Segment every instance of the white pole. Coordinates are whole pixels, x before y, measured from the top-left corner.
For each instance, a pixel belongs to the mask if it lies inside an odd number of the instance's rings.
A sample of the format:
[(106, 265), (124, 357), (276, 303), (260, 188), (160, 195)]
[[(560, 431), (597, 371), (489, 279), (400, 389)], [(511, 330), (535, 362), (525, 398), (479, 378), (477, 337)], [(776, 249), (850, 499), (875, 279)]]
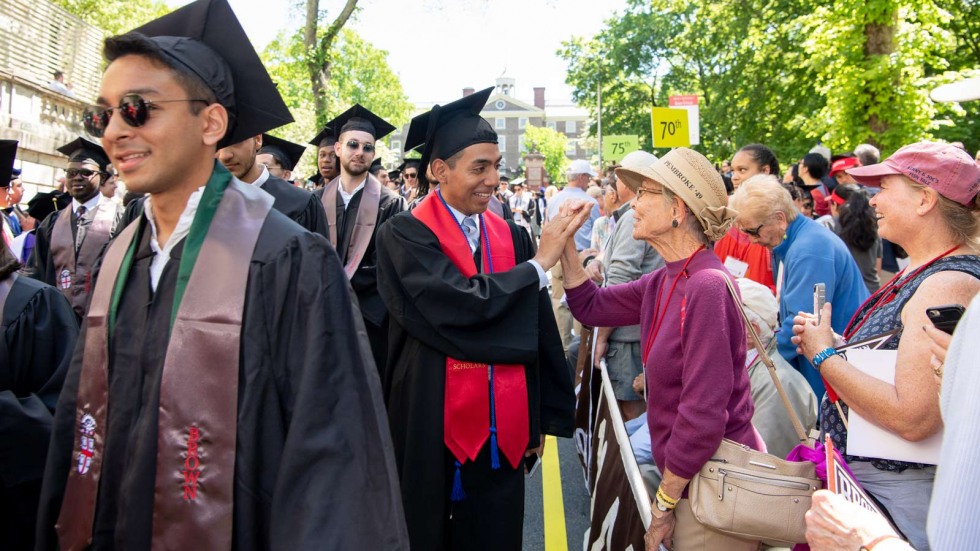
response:
[(597, 82), (597, 117), (598, 139), (599, 172), (601, 173), (603, 169), (602, 148), (602, 129), (601, 106), (601, 84)]

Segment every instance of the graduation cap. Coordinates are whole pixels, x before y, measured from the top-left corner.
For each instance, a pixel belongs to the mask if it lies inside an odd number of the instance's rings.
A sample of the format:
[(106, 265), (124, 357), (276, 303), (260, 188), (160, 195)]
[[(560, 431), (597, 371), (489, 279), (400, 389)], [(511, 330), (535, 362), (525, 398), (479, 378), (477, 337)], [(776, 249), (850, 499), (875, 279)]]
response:
[(395, 127), (372, 112), (359, 104), (355, 105), (343, 113), (327, 123), (327, 128), (333, 129), (337, 138), (345, 132), (353, 130), (362, 131), (372, 135), (376, 140), (388, 135), (395, 130)]
[(56, 191), (37, 193), (28, 203), (28, 215), (37, 220), (42, 221), (48, 217), (51, 213), (61, 210), (70, 204), (72, 199), (69, 194)]
[(323, 128), (308, 144), (318, 147), (331, 147), (337, 140), (337, 135), (331, 127), (328, 126)]
[(10, 182), (14, 177), (14, 171), (13, 166), (16, 156), (18, 141), (14, 140), (0, 140), (0, 187), (8, 187)]
[[(419, 167), (427, 167), (433, 159), (446, 159), (472, 145), (483, 143), (498, 143), (497, 135), (489, 123), (479, 115), (494, 88), (490, 87), (455, 101), (444, 106), (436, 105), (429, 111), (413, 118), (406, 137), (405, 146), (406, 151), (423, 145)], [(428, 183), (424, 175), (420, 169), (420, 183)]]
[(408, 168), (414, 168), (418, 169), (420, 165), (420, 159), (416, 158), (410, 158), (404, 160), (397, 168), (398, 172), (402, 172)]
[(268, 134), (263, 134), (263, 146), (259, 149), (258, 154), (269, 154), (273, 156), (285, 170), (293, 170), (306, 150), (306, 145), (297, 144)]
[(398, 178), (401, 174), (401, 170), (397, 169), (394, 170), (390, 171), (389, 170), (388, 175), (390, 180), (397, 180)]
[(229, 130), (217, 147), (224, 147), (289, 123), (294, 120), (227, 0), (198, 0), (131, 31), (146, 36), (176, 68), (196, 75), (214, 92), (219, 101), (229, 112)]
[(65, 155), (69, 158), (69, 162), (77, 162), (81, 163), (85, 162), (97, 164), (102, 171), (107, 171), (110, 162), (106, 153), (101, 145), (87, 138), (81, 136), (57, 148), (57, 151)]
[(372, 163), (369, 169), (370, 174), (374, 174), (380, 170), (385, 170), (382, 162), (380, 158), (376, 158)]

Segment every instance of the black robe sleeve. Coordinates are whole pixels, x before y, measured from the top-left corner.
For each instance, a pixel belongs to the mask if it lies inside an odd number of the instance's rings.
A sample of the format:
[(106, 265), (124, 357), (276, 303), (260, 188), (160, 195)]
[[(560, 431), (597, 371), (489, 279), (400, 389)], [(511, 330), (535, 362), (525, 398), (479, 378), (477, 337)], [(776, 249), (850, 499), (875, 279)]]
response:
[(275, 198), (274, 208), (288, 217), (307, 230), (329, 239), (328, 228), (324, 211), (319, 199), (309, 192), (294, 186), (287, 181), (270, 176), (261, 188)]
[(70, 361), (78, 330), (75, 315), (66, 298), (54, 288), (28, 278), (19, 278), (13, 286), (3, 311), (4, 330), (0, 363), (0, 493), (0, 508), (6, 517), (0, 520), (0, 526), (10, 523), (0, 536), (0, 547), (5, 547), (4, 542), (15, 548), (33, 539), (34, 522), (45, 459), (48, 450), (54, 411)]
[(40, 223), (35, 232), (35, 244), (24, 270), (24, 275), (53, 286), (57, 285), (55, 270), (51, 253), (51, 240), (54, 224), (60, 212), (53, 212)]

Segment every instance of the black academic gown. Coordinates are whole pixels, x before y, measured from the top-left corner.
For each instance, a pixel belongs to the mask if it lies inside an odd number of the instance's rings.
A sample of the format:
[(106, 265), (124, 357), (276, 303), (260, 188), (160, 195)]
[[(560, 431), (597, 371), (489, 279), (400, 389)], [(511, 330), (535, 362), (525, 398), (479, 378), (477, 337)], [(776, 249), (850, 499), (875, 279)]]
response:
[[(273, 209), (265, 221), (250, 263), (242, 329), (233, 518), (233, 548), (237, 550), (293, 549), (406, 549), (407, 542), (389, 436), (378, 380), (358, 312), (336, 254), (324, 238), (306, 231)], [(107, 436), (95, 525), (95, 549), (137, 550), (150, 548), (161, 379), (176, 279), (183, 243), (174, 248), (155, 293), (151, 292), (149, 230), (144, 216), (141, 239), (120, 305), (110, 352)], [(82, 354), (76, 353), (59, 402), (39, 510), (38, 549), (56, 549), (54, 526), (61, 507), (75, 436), (75, 407)]]
[[(449, 499), (455, 465), (444, 443), (443, 423), (446, 356), (485, 363), (522, 364), (526, 366), (530, 427), (529, 449), (539, 446), (541, 433), (569, 437), (573, 434), (574, 399), (573, 374), (565, 358), (547, 289), (541, 291), (538, 273), (528, 261), (535, 252), (527, 232), (509, 221), (518, 265), (509, 272), (465, 278), (442, 251), (435, 233), (409, 213), (394, 217), (378, 234), (379, 290), (390, 313), (389, 353), (384, 386), (412, 549), (520, 549), (523, 502), (523, 471), (518, 469), (516, 477), (508, 476), (509, 464), (502, 458), (500, 471), (490, 471), (486, 444), (476, 462), (463, 465), (462, 476), (464, 490), (478, 489), (487, 498), (481, 503), (473, 503), (472, 496), (454, 505)], [(447, 535), (449, 514), (454, 514), (454, 524), (465, 514), (472, 532)], [(492, 538), (474, 539), (490, 531)]]
[[(359, 303), (375, 360), (380, 372), (387, 358), (386, 345), (388, 329), (387, 322), (387, 313), (385, 306), (378, 293), (377, 276), (378, 256), (376, 246), (377, 231), (391, 218), (406, 209), (406, 202), (401, 196), (382, 186), (379, 201), (379, 205), (375, 233), (366, 250), (362, 261), (350, 281)], [(347, 262), (346, 253), (352, 236), (361, 199), (363, 195), (362, 190), (355, 193), (346, 209), (337, 189), (337, 250), (343, 264)], [(320, 188), (312, 193), (321, 202), (325, 188)]]
[(266, 181), (261, 185), (261, 189), (274, 197), (274, 209), (282, 213), (301, 226), (311, 232), (319, 234), (329, 239), (328, 227), (322, 204), (319, 199), (309, 192), (294, 186), (286, 181), (270, 175)]
[(57, 289), (27, 277), (19, 277), (12, 286), (2, 313), (3, 332), (0, 341), (0, 549), (7, 551), (34, 549), (34, 529), (45, 459), (50, 438), (54, 411), (71, 358), (78, 332), (76, 317), (69, 302)]

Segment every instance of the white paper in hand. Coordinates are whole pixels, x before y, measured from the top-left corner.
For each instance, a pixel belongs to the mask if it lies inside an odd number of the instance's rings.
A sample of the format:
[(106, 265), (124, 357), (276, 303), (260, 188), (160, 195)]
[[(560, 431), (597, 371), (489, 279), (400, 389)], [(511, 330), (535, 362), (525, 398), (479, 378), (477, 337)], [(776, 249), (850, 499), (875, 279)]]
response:
[[(851, 410), (847, 413), (849, 422), (846, 451), (848, 455), (895, 460), (933, 465), (938, 464), (940, 450), (942, 442), (942, 431), (922, 441), (912, 442), (904, 439), (896, 434), (873, 423)], [(857, 349), (846, 351), (847, 361), (863, 372), (887, 383), (894, 384), (897, 350), (877, 350)]]

